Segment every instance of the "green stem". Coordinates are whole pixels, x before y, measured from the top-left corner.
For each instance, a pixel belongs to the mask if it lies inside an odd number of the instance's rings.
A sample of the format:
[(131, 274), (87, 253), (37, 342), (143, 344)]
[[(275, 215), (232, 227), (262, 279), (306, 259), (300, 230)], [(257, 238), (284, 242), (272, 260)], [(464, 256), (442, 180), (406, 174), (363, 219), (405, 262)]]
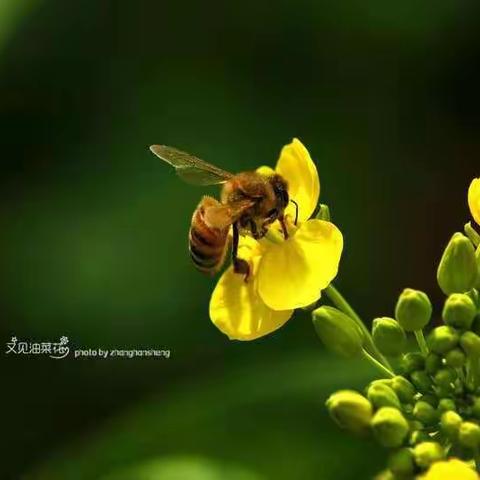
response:
[(369, 353), (374, 357), (390, 371), (392, 367), (388, 361), (377, 348), (374, 343), (370, 332), (357, 314), (337, 289), (331, 283), (324, 291), (329, 298), (336, 307), (354, 320), (355, 322), (360, 328), (364, 335), (365, 341), (365, 346)]
[(421, 352), (423, 356), (427, 356), (429, 352), (425, 338), (422, 329), (414, 331), (414, 332), (417, 342), (420, 348)]
[(469, 221), (466, 225), (465, 223), (464, 229), (465, 233), (474, 245), (476, 247), (478, 247), (480, 243), (480, 236), (478, 232), (473, 228), (470, 222)]
[(368, 361), (384, 375), (392, 379), (395, 375), (390, 369), (386, 367), (366, 351), (366, 349), (362, 348), (362, 353), (365, 359)]

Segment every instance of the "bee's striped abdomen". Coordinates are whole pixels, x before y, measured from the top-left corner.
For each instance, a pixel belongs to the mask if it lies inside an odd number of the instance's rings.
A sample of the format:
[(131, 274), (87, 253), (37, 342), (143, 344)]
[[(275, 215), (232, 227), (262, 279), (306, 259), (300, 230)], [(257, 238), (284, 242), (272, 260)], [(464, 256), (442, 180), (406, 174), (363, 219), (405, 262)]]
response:
[(193, 214), (189, 235), (189, 249), (192, 260), (197, 269), (205, 273), (216, 273), (222, 266), (225, 256), (227, 246), (228, 234), (228, 228), (224, 229), (211, 228), (206, 222), (204, 217), (205, 209), (211, 206), (218, 206), (220, 202), (210, 197), (204, 197)]

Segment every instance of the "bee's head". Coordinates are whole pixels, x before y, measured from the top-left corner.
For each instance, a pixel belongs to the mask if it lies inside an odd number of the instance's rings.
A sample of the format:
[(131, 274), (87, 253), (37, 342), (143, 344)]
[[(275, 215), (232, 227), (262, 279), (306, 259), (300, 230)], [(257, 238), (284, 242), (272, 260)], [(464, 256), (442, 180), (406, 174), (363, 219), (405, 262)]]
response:
[(283, 211), (289, 203), (288, 186), (286, 181), (280, 174), (275, 174), (269, 177), (269, 181), (273, 189), (277, 202), (277, 208), (279, 211)]

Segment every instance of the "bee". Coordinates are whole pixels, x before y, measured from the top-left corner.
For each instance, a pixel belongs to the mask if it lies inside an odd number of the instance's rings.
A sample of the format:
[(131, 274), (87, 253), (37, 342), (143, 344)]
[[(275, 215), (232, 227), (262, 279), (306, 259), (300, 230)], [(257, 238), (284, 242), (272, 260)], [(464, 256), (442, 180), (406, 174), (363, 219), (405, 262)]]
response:
[(285, 222), (284, 211), (290, 200), (296, 205), (295, 225), (298, 217), (298, 205), (289, 198), (287, 181), (280, 175), (276, 173), (266, 177), (255, 171), (249, 171), (236, 174), (229, 173), (194, 156), (171, 147), (160, 145), (151, 145), (150, 150), (157, 156), (174, 167), (178, 176), (187, 183), (204, 186), (222, 184), (220, 200), (204, 195), (193, 213), (189, 234), (189, 249), (191, 258), (196, 268), (202, 272), (210, 274), (216, 274), (224, 263), (230, 241), (229, 232), (232, 227), (231, 245), (231, 255), (234, 272), (245, 275), (245, 281), (249, 277), (250, 267), (248, 262), (238, 257), (239, 235), (250, 235), (257, 240), (266, 235), (269, 227), (274, 221), (279, 220), (284, 238), (289, 238)]

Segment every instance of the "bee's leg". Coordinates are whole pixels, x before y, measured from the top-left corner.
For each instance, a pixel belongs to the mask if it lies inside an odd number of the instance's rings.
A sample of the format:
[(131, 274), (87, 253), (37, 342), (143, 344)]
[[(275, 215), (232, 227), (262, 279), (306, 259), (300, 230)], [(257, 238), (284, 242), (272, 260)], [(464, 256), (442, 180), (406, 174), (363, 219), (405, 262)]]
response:
[(249, 263), (245, 260), (238, 258), (238, 251), (239, 237), (238, 224), (236, 221), (232, 226), (233, 230), (232, 251), (232, 261), (235, 274), (236, 273), (245, 275), (245, 282), (249, 279), (250, 269)]
[(256, 222), (254, 220), (250, 220), (249, 223), (250, 230), (254, 239), (258, 239), (261, 238), (261, 235), (259, 234)]
[(284, 235), (284, 239), (287, 240), (289, 236), (287, 228), (285, 223), (285, 219), (283, 215), (279, 217), (279, 221), (281, 225), (283, 234)]

